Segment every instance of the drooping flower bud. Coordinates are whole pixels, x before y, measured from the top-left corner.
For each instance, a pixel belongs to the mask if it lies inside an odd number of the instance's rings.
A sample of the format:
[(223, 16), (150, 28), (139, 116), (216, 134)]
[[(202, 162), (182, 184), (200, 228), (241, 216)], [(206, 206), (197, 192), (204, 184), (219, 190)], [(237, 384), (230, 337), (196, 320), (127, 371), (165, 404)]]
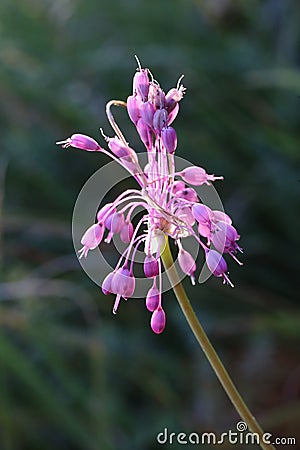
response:
[(163, 331), (165, 327), (166, 323), (166, 316), (164, 311), (160, 305), (157, 309), (155, 309), (152, 315), (151, 320), (151, 327), (153, 331), (157, 334), (161, 334)]
[(100, 223), (101, 224), (96, 224), (92, 225), (84, 234), (81, 240), (81, 243), (83, 246), (79, 251), (80, 258), (85, 257), (87, 257), (88, 251), (91, 250), (95, 249), (99, 245), (102, 240), (104, 233), (104, 229), (105, 231), (104, 225)]
[(176, 182), (175, 180), (172, 186), (172, 191), (170, 191), (174, 194), (175, 194), (180, 191), (181, 191), (186, 188), (186, 186), (184, 182), (180, 180), (176, 180)]
[(145, 124), (151, 128), (153, 128), (153, 118), (155, 111), (155, 109), (153, 105), (150, 101), (146, 101), (146, 102), (141, 104), (140, 109), (140, 114)]
[(227, 275), (228, 269), (228, 268), (227, 264), (225, 260), (221, 255), (221, 254), (214, 250), (211, 249), (206, 252), (206, 262), (209, 269), (212, 273), (214, 276), (223, 278), (223, 282), (224, 284), (228, 284), (232, 287), (234, 287)]
[(190, 276), (193, 286), (195, 283), (195, 279), (194, 275), (196, 268), (196, 264), (194, 259), (189, 252), (188, 252), (181, 247), (180, 247), (178, 255), (178, 260), (181, 270), (186, 274)]
[(112, 232), (110, 233), (116, 234), (120, 232), (123, 226), (124, 222), (124, 217), (123, 213), (117, 212), (116, 212), (112, 214), (106, 219), (105, 224), (106, 228)]
[(125, 222), (121, 229), (120, 234), (120, 238), (124, 243), (128, 243), (131, 241), (133, 234), (134, 231), (132, 223), (128, 221), (125, 221)]
[(135, 92), (140, 95), (143, 101), (146, 101), (148, 96), (149, 90), (149, 85), (148, 70), (146, 69), (140, 69), (142, 70), (138, 70), (134, 76), (133, 81), (133, 90), (134, 94)]
[(146, 306), (149, 311), (152, 312), (158, 308), (160, 301), (160, 293), (158, 289), (155, 284), (149, 289), (149, 290), (146, 297)]
[(223, 180), (223, 176), (217, 177), (213, 175), (208, 175), (204, 169), (200, 167), (194, 166), (192, 166), (185, 169), (181, 172), (180, 173), (181, 176), (184, 181), (195, 186), (200, 186), (204, 184), (205, 183), (209, 185), (209, 181), (213, 181), (217, 179), (219, 179)]
[(166, 109), (168, 113), (168, 125), (170, 125), (175, 119), (179, 111), (179, 102), (182, 98), (186, 89), (185, 89), (183, 85), (180, 85), (181, 77), (178, 81), (177, 87), (170, 89), (166, 95)]
[(139, 108), (141, 104), (141, 103), (137, 97), (136, 95), (132, 95), (127, 98), (127, 111), (130, 118), (132, 122), (136, 125), (137, 122), (140, 116), (140, 113)]
[(162, 129), (161, 134), (162, 140), (165, 147), (168, 153), (173, 154), (175, 151), (177, 147), (177, 137), (175, 129), (171, 127), (167, 127)]
[(156, 277), (159, 273), (159, 265), (157, 260), (154, 256), (150, 255), (148, 256), (146, 256), (144, 260), (144, 272), (146, 277), (148, 278), (152, 278)]
[(155, 111), (153, 118), (153, 127), (155, 132), (159, 134), (162, 130), (164, 128), (167, 126), (167, 121), (168, 117), (167, 112), (165, 109), (159, 109)]
[(82, 134), (73, 134), (71, 137), (63, 141), (56, 142), (57, 145), (62, 145), (62, 148), (67, 148), (71, 146), (77, 148), (88, 151), (101, 151), (102, 149), (100, 145), (92, 138), (86, 135)]
[(106, 295), (110, 295), (108, 294), (114, 293), (111, 285), (113, 277), (114, 277), (115, 273), (116, 272), (110, 272), (105, 278), (102, 283), (102, 286), (101, 286), (103, 294)]

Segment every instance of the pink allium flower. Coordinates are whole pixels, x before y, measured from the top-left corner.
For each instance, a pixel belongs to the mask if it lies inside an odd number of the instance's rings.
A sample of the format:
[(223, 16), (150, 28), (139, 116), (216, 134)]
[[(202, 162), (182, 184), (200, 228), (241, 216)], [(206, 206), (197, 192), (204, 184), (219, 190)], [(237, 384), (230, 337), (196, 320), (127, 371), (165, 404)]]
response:
[(165, 327), (166, 323), (166, 316), (164, 311), (161, 306), (158, 306), (158, 308), (154, 310), (154, 311), (151, 318), (151, 327), (153, 331), (157, 334), (158, 334), (162, 333)]
[[(107, 275), (102, 284), (102, 290), (105, 295), (112, 294), (116, 296), (113, 310), (116, 314), (121, 298), (126, 300), (134, 295), (135, 279), (133, 268), (136, 253), (141, 246), (145, 254), (144, 263), (144, 271), (146, 278), (153, 280), (153, 285), (145, 295), (146, 307), (152, 314), (150, 323), (153, 331), (159, 335), (164, 329), (166, 324), (166, 315), (162, 306), (162, 270), (161, 255), (164, 250), (166, 235), (177, 243), (179, 265), (184, 274), (188, 274), (195, 284), (196, 261), (183, 246), (185, 237), (192, 237), (205, 253), (207, 266), (213, 275), (222, 278), (223, 282), (233, 286), (227, 275), (227, 263), (221, 254), (228, 254), (238, 262), (235, 253), (242, 250), (237, 243), (239, 236), (229, 216), (221, 211), (213, 210), (199, 200), (197, 193), (191, 186), (200, 186), (224, 178), (220, 176), (208, 175), (202, 167), (190, 166), (180, 172), (175, 171), (175, 152), (177, 148), (177, 134), (172, 125), (179, 111), (179, 103), (183, 97), (185, 91), (180, 78), (176, 87), (171, 89), (165, 94), (148, 69), (143, 69), (139, 66), (133, 80), (133, 92), (127, 99), (127, 111), (147, 151), (148, 161), (144, 169), (140, 165), (138, 154), (127, 143), (119, 128), (112, 125), (116, 133), (115, 137), (107, 137), (102, 133), (110, 150), (101, 147), (93, 138), (80, 134), (74, 134), (69, 138), (58, 143), (64, 148), (71, 146), (88, 151), (100, 152), (108, 155), (129, 171), (139, 185), (139, 189), (129, 189), (118, 196), (115, 201), (104, 206), (98, 212), (96, 222), (84, 234), (81, 241), (83, 246), (79, 252), (81, 257), (86, 257), (89, 251), (98, 247), (104, 237), (105, 227), (107, 231), (105, 242), (109, 243), (114, 235), (119, 234), (121, 239), (127, 246), (115, 269)], [(137, 207), (143, 207), (145, 212), (138, 222), (132, 222)]]

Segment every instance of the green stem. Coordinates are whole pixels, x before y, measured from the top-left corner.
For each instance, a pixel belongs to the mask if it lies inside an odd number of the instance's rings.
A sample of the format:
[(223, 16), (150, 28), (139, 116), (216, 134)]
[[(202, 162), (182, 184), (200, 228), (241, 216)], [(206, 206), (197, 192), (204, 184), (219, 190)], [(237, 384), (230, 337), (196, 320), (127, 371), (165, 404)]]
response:
[[(216, 374), (224, 389), (239, 415), (253, 433), (257, 433), (259, 436), (260, 447), (264, 450), (275, 450), (274, 446), (263, 441), (264, 432), (248, 408), (238, 391), (208, 338), (197, 317), (194, 311), (183, 287), (175, 267), (169, 245), (167, 237), (165, 248), (161, 256), (169, 279), (178, 301), (181, 308), (195, 336), (206, 356)], [(268, 433), (266, 437), (269, 437)]]

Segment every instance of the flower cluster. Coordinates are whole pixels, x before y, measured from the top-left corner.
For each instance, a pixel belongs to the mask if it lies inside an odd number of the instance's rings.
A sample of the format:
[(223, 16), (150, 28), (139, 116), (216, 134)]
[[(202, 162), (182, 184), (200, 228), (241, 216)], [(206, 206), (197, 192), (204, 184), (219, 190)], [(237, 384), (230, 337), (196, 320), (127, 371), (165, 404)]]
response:
[[(183, 97), (185, 91), (180, 78), (176, 87), (165, 93), (148, 69), (143, 69), (139, 66), (133, 78), (133, 91), (126, 102), (112, 101), (107, 104), (108, 118), (117, 135), (111, 138), (104, 136), (109, 150), (103, 148), (91, 137), (81, 134), (73, 134), (70, 138), (57, 143), (66, 148), (70, 146), (88, 151), (105, 153), (129, 171), (139, 184), (139, 189), (128, 189), (116, 198), (114, 202), (107, 204), (98, 211), (96, 222), (84, 234), (81, 241), (80, 257), (87, 257), (88, 252), (98, 247), (106, 234), (105, 240), (108, 244), (115, 234), (119, 234), (120, 238), (127, 246), (115, 268), (103, 281), (102, 290), (104, 294), (112, 294), (116, 296), (113, 310), (116, 314), (121, 298), (126, 300), (134, 295), (135, 279), (133, 268), (136, 252), (141, 245), (145, 254), (143, 266), (145, 277), (152, 280), (151, 287), (146, 295), (146, 307), (151, 313), (151, 329), (159, 335), (165, 328), (166, 318), (162, 303), (162, 268), (161, 255), (164, 250), (166, 235), (174, 240), (178, 249), (178, 260), (181, 270), (195, 283), (196, 262), (192, 256), (183, 246), (184, 237), (193, 236), (205, 254), (207, 266), (213, 275), (222, 278), (223, 282), (233, 286), (228, 277), (228, 266), (222, 254), (228, 254), (240, 264), (235, 255), (237, 251), (243, 252), (237, 243), (239, 236), (229, 216), (223, 212), (214, 210), (201, 203), (193, 186), (208, 184), (223, 177), (208, 174), (202, 167), (190, 166), (176, 173), (174, 156), (177, 146), (177, 135), (172, 125), (179, 111), (179, 103)], [(128, 144), (113, 118), (109, 108), (114, 105), (125, 107), (147, 151), (148, 161), (144, 168), (140, 167), (138, 155)], [(136, 209), (141, 206), (145, 211), (138, 223), (133, 224), (132, 219)]]

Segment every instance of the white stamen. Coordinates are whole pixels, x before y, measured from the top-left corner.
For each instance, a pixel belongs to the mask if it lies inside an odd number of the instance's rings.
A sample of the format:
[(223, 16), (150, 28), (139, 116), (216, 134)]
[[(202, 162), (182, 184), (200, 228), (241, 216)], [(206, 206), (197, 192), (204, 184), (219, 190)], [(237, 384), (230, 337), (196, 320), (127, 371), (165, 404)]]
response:
[(138, 65), (138, 68), (141, 72), (142, 69), (141, 64), (138, 57), (136, 56), (138, 55), (134, 55), (134, 56), (136, 60)]

